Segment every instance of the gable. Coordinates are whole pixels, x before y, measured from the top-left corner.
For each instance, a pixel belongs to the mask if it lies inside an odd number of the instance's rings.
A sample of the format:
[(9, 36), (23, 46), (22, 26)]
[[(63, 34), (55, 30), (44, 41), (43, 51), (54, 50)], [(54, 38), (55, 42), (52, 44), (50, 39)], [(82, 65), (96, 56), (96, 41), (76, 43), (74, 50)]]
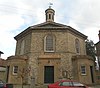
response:
[(32, 26), (30, 26), (34, 28), (37, 27), (68, 27), (65, 25), (54, 22), (46, 22)]
[(59, 27), (59, 25), (51, 24), (44, 24), (46, 25), (37, 26), (40, 27)]
[(75, 34), (80, 36), (86, 39), (87, 39), (87, 36), (78, 31), (73, 28), (69, 26), (58, 23), (54, 22), (46, 22), (39, 24), (28, 27), (28, 28), (16, 36), (14, 37), (17, 41), (19, 37), (20, 39), (25, 33), (25, 35), (29, 33), (31, 33), (32, 30), (36, 31), (39, 30), (37, 31), (42, 30), (50, 30), (48, 29), (52, 30), (50, 29), (55, 30), (61, 30), (59, 31), (64, 30), (68, 30), (72, 32), (72, 33), (76, 33)]

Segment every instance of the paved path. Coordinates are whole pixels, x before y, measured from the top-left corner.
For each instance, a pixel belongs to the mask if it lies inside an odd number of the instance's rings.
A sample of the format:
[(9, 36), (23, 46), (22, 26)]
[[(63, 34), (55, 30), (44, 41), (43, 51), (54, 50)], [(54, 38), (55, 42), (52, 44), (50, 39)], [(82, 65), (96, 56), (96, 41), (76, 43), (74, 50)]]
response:
[(97, 85), (89, 87), (90, 88), (100, 88), (100, 85)]

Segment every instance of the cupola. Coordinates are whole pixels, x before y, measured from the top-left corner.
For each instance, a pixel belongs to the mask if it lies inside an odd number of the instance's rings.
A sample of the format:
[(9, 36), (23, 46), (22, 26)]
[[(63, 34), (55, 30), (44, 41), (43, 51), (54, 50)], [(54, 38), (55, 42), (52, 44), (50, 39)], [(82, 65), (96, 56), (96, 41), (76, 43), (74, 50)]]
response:
[(51, 7), (50, 5), (49, 7), (46, 11), (45, 9), (46, 21), (47, 22), (54, 22), (54, 18), (55, 12)]

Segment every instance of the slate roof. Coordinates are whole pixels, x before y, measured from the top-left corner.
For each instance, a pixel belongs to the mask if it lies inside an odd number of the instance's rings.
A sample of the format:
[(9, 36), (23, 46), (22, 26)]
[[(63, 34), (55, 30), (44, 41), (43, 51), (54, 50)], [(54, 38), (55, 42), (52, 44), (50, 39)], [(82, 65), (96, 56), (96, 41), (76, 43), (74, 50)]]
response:
[(54, 22), (43, 22), (45, 23), (41, 23), (36, 25), (30, 26), (26, 29), (16, 36), (14, 37), (17, 41), (17, 39), (25, 34), (30, 33), (28, 32), (32, 32), (32, 30), (36, 31), (37, 30), (62, 30), (60, 31), (64, 30), (68, 30), (78, 35), (79, 35), (84, 38), (87, 39), (87, 36), (73, 28), (69, 26), (62, 24)]

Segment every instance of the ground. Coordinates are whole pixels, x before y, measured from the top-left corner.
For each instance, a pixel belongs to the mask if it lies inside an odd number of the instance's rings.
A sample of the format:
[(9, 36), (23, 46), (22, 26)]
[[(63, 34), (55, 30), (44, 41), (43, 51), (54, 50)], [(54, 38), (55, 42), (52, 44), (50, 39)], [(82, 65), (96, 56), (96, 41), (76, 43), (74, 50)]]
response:
[(91, 86), (88, 88), (100, 88), (100, 85), (93, 85), (95, 86)]

